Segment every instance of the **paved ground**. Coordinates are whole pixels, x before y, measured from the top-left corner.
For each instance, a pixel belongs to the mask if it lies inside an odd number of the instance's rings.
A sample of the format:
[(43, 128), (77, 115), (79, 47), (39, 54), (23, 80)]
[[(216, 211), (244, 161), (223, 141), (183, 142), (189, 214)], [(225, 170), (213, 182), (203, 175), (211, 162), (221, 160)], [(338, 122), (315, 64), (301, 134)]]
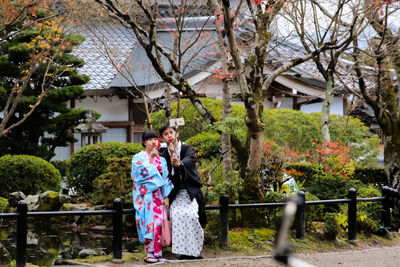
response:
[[(296, 254), (295, 256), (306, 261), (315, 266), (329, 267), (333, 266), (354, 267), (396, 267), (400, 266), (400, 246), (393, 246), (389, 247), (383, 247), (360, 250), (352, 250), (336, 252), (301, 254)], [(231, 257), (211, 258), (193, 261), (185, 261), (173, 260), (169, 262), (152, 264), (161, 267), (176, 267), (199, 266), (211, 267), (238, 266), (266, 266), (275, 267), (282, 266), (274, 261), (270, 255), (262, 255), (260, 256), (249, 256)], [(150, 265), (143, 262), (130, 263), (114, 264), (112, 263), (92, 264), (89, 266), (106, 267), (148, 266)]]

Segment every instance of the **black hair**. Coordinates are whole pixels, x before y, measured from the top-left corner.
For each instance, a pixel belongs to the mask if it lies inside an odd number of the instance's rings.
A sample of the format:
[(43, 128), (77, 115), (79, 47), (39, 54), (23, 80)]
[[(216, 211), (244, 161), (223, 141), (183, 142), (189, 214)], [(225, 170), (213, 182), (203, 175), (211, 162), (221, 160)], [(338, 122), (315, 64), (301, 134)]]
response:
[(166, 124), (162, 126), (159, 131), (159, 132), (162, 137), (163, 132), (167, 130), (169, 128), (175, 129), (173, 130), (176, 132), (177, 132), (177, 128), (174, 126), (168, 125), (170, 124)]
[(146, 141), (152, 138), (158, 138), (157, 134), (152, 130), (146, 130), (142, 135), (142, 146), (145, 147), (145, 141)]

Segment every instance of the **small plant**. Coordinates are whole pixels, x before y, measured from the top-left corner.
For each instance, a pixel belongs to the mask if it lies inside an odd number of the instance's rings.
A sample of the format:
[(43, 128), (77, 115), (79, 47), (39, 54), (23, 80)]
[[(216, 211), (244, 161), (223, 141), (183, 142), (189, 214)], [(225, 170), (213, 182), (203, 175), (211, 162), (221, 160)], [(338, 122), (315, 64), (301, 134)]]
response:
[(323, 228), (325, 236), (329, 239), (332, 240), (336, 239), (336, 238), (340, 232), (340, 227), (338, 222), (337, 215), (334, 213), (327, 213), (324, 218), (324, 226)]

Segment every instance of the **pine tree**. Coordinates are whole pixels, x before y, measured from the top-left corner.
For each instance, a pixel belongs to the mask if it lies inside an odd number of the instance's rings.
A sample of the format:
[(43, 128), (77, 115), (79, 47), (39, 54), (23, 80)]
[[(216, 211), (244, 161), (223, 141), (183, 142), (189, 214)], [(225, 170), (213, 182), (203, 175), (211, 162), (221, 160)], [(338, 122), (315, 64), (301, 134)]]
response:
[[(79, 98), (83, 93), (83, 85), (89, 81), (89, 77), (78, 73), (77, 68), (83, 65), (84, 61), (71, 54), (73, 47), (83, 42), (84, 38), (76, 34), (68, 34), (63, 31), (60, 20), (49, 15), (46, 10), (36, 9), (34, 15), (36, 22), (27, 24), (27, 20), (23, 20), (19, 23), (14, 25), (10, 32), (16, 34), (8, 34), (0, 43), (0, 107), (3, 112), (0, 115), (0, 122), (3, 122), (2, 133), (0, 139), (0, 155), (9, 154), (26, 154), (38, 156), (50, 161), (54, 154), (54, 149), (58, 146), (65, 146), (74, 141), (69, 129), (80, 122), (84, 117), (85, 109), (69, 109), (67, 104), (69, 100)], [(15, 111), (9, 108), (15, 103)], [(18, 124), (26, 116), (26, 120)]]

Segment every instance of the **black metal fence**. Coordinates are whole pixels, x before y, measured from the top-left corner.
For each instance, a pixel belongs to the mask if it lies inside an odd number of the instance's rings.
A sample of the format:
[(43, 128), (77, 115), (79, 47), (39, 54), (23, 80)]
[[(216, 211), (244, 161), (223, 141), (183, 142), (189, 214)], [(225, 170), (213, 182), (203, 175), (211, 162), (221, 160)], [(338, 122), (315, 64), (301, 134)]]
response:
[[(113, 216), (113, 238), (112, 247), (114, 260), (118, 261), (122, 260), (122, 242), (123, 214), (134, 214), (134, 209), (123, 209), (123, 201), (117, 197), (114, 201), (112, 210), (74, 211), (61, 211), (27, 212), (27, 204), (24, 200), (19, 201), (16, 213), (0, 213), (0, 218), (11, 217), (17, 218), (17, 257), (16, 262), (18, 267), (26, 265), (27, 235), (27, 217), (44, 216), (65, 216), (88, 215), (102, 215), (109, 214)], [(399, 197), (399, 191), (385, 186), (382, 189), (382, 197), (364, 198), (357, 198), (357, 193), (355, 188), (348, 189), (348, 199), (319, 200), (317, 201), (306, 201), (304, 192), (298, 192), (299, 200), (295, 221), (296, 238), (303, 239), (305, 235), (305, 205), (323, 205), (348, 203), (348, 241), (355, 241), (357, 238), (357, 227), (356, 223), (357, 213), (357, 202), (375, 202), (382, 201), (383, 208), (382, 219), (384, 226), (389, 228), (391, 225), (391, 209), (396, 201)], [(212, 205), (206, 206), (206, 210), (212, 210), (219, 209), (220, 213), (220, 238), (219, 242), (221, 247), (227, 247), (229, 242), (228, 211), (230, 209), (257, 208), (282, 207), (287, 203), (267, 203), (245, 204), (229, 204), (229, 200), (228, 196), (220, 196), (220, 205)]]

